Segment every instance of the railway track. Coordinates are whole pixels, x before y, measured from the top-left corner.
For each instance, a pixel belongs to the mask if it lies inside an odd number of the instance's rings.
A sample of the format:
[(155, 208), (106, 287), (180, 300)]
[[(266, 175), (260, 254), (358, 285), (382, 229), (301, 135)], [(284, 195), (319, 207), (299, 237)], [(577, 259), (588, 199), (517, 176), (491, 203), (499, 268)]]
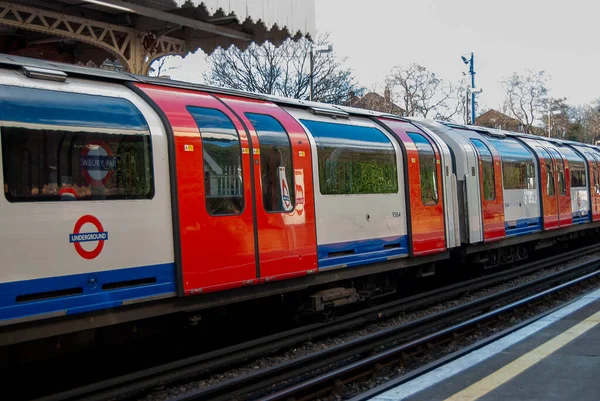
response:
[[(111, 379), (40, 398), (35, 401), (130, 399), (150, 389), (192, 378), (244, 362), (273, 351), (290, 347), (306, 341), (331, 335), (359, 326), (384, 319), (399, 313), (417, 309), (491, 286), (546, 268), (567, 262), (576, 257), (600, 251), (600, 245), (592, 245), (543, 260), (431, 291), (349, 314), (333, 321), (314, 324), (211, 352), (187, 358)], [(417, 334), (448, 321), (462, 318), (489, 308), (498, 303), (505, 302), (507, 297), (517, 297), (536, 290), (540, 286), (548, 286), (563, 282), (581, 274), (582, 269), (593, 269), (590, 263), (563, 270), (538, 280), (453, 308), (334, 347), (329, 348), (318, 354), (310, 354), (245, 376), (241, 376), (183, 396), (179, 400), (223, 400), (267, 388), (272, 385), (323, 369), (326, 365), (347, 363), (358, 356), (395, 341), (399, 338)]]
[[(592, 261), (481, 299), (380, 332), (301, 358), (279, 365), (174, 398), (168, 401), (188, 401), (246, 399), (265, 401), (293, 400), (303, 401), (334, 394), (345, 385), (361, 378), (375, 374), (385, 366), (403, 363), (409, 354), (433, 347), (441, 343), (453, 341), (459, 333), (489, 323), (490, 319), (505, 318), (508, 314), (521, 312), (531, 304), (582, 282), (600, 277), (600, 261)], [(401, 340), (420, 333), (428, 333), (405, 342)], [(279, 383), (282, 389), (273, 389)]]

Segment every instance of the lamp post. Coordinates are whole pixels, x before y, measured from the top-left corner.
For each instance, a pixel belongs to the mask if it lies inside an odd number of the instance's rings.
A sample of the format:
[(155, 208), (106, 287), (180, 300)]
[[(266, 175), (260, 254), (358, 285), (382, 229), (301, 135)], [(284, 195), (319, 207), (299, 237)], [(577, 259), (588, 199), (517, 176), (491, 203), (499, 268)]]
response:
[[(471, 87), (472, 88), (467, 88), (467, 92), (471, 94), (472, 106), (472, 111), (471, 109), (472, 114), (471, 123), (473, 126), (475, 123), (474, 103), (474, 95), (482, 92), (483, 91), (481, 88), (477, 88)], [(467, 110), (468, 108), (468, 100), (467, 102)], [(468, 109), (467, 111), (467, 116), (468, 114)]]
[(551, 116), (560, 114), (562, 112), (559, 110), (553, 110), (549, 109), (548, 112), (548, 138), (550, 138), (551, 134)]
[(469, 72), (471, 75), (471, 123), (474, 124), (475, 122), (475, 93), (479, 93), (482, 91), (475, 91), (475, 81), (474, 77), (475, 73), (474, 68), (474, 55), (475, 54), (471, 53), (470, 60), (463, 56), (460, 57), (464, 63), (469, 65)]
[(313, 101), (314, 81), (314, 53), (327, 53), (333, 51), (333, 47), (330, 43), (329, 45), (310, 46), (310, 71), (309, 80), (310, 84), (309, 95), (309, 100)]

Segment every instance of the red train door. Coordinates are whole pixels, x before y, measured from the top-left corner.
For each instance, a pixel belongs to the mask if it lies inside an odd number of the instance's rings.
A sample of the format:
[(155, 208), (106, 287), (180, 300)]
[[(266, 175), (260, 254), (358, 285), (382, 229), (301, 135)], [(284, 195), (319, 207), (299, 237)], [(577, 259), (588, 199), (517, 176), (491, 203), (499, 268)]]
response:
[(592, 213), (592, 218), (594, 222), (600, 220), (600, 173), (599, 169), (600, 163), (600, 157), (596, 157), (596, 156), (589, 152), (585, 152), (588, 160), (589, 168), (589, 176), (590, 178), (589, 183), (591, 200), (590, 204)]
[(558, 199), (556, 194), (557, 182), (556, 183), (557, 177), (555, 173), (556, 163), (553, 157), (549, 154), (547, 150), (537, 145), (534, 149), (537, 151), (540, 161), (540, 184), (541, 186), (540, 191), (542, 199), (543, 219), (544, 229), (547, 230), (558, 228), (559, 224), (558, 213)]
[(251, 139), (254, 176), (254, 193), (256, 205), (256, 218), (258, 230), (258, 248), (259, 276), (261, 281), (267, 281), (302, 275), (317, 271), (317, 250), (312, 171), (310, 144), (307, 135), (297, 121), (275, 104), (259, 100), (243, 99), (225, 95), (215, 95), (236, 113), (245, 126)]
[(558, 197), (559, 223), (559, 227), (567, 226), (572, 224), (572, 213), (570, 189), (570, 178), (568, 172), (568, 161), (561, 156), (559, 152), (552, 148), (547, 148), (554, 158), (555, 164), (555, 173), (557, 177), (557, 181), (556, 192)]
[(410, 195), (410, 223), (413, 255), (418, 256), (446, 251), (442, 186), (441, 157), (437, 148), (434, 143), (410, 123), (390, 119), (378, 118), (381, 122), (389, 127), (402, 142), (406, 151), (406, 162), (408, 166), (408, 188)]
[(474, 145), (478, 156), (479, 164), (480, 187), (483, 221), (483, 226), (484, 242), (501, 239), (506, 236), (504, 220), (503, 187), (501, 169), (501, 159), (499, 154), (493, 147), (489, 147), (479, 139), (470, 139)]
[[(135, 85), (156, 104), (172, 129), (173, 134), (169, 139), (170, 157), (176, 164), (170, 173), (176, 175), (175, 181), (179, 222), (175, 213), (173, 224), (179, 224), (179, 242), (181, 250), (181, 267), (180, 278), (185, 294), (202, 293), (240, 286), (257, 281), (255, 242), (255, 229), (253, 217), (253, 200), (251, 180), (251, 165), (248, 138), (242, 125), (232, 112), (215, 98), (202, 92), (173, 88), (160, 87), (143, 84)], [(167, 146), (166, 140), (160, 146)]]

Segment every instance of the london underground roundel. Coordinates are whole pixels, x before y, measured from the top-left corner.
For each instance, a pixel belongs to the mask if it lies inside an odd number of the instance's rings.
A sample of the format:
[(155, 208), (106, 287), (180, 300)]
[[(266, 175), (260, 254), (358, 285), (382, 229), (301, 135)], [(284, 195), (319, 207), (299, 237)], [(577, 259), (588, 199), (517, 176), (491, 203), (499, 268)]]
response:
[(82, 176), (89, 185), (93, 187), (104, 187), (116, 170), (117, 164), (117, 159), (108, 145), (104, 141), (98, 140), (92, 140), (85, 145), (81, 154), (80, 162), (81, 172)]
[[(108, 240), (108, 232), (105, 231), (99, 219), (91, 215), (84, 215), (78, 219), (73, 229), (73, 233), (69, 234), (69, 242), (74, 244), (75, 250), (82, 258), (90, 260), (96, 258), (101, 252), (104, 246), (104, 242)], [(83, 242), (91, 242), (91, 249), (85, 249), (82, 245)], [(83, 229), (87, 223), (87, 229)]]

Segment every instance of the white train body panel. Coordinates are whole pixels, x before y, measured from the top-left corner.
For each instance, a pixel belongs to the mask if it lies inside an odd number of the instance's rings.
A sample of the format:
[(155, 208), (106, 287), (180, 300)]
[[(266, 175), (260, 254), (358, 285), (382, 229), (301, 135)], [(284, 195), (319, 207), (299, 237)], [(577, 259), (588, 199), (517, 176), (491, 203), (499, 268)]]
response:
[[(300, 122), (308, 134), (312, 150), (313, 180), (315, 199), (315, 209), (317, 233), (317, 245), (320, 268), (327, 268), (353, 266), (367, 261), (380, 261), (408, 255), (407, 234), (407, 226), (402, 153), (399, 145), (393, 136), (368, 119), (353, 118), (333, 120), (331, 117), (314, 115), (304, 110), (292, 108), (285, 109)], [(323, 195), (319, 178), (319, 161), (317, 155), (317, 143), (311, 131), (302, 121), (303, 120), (367, 127), (378, 131), (388, 139), (394, 150), (396, 159), (398, 187), (397, 193), (359, 194), (333, 194)]]
[[(52, 201), (8, 201), (6, 191), (11, 189), (9, 183), (4, 182), (4, 173), (0, 175), (5, 192), (0, 197), (0, 254), (2, 258), (0, 281), (3, 297), (0, 303), (0, 324), (19, 318), (32, 318), (53, 309), (53, 314), (67, 314), (82, 310), (90, 310), (148, 299), (175, 295), (173, 239), (166, 135), (160, 119), (148, 105), (124, 86), (105, 82), (99, 83), (70, 78), (64, 83), (29, 79), (13, 71), (0, 70), (0, 84), (21, 87), (121, 98), (130, 102), (142, 112), (151, 134), (154, 194), (151, 199)], [(28, 298), (36, 293), (52, 292), (71, 293), (67, 299), (43, 298), (37, 301)], [(104, 232), (101, 236), (73, 237), (76, 224), (83, 216), (93, 216), (83, 219), (79, 234)], [(7, 125), (20, 125), (0, 121), (0, 132), (8, 130)], [(93, 258), (91, 254), (101, 244), (101, 251)], [(101, 223), (101, 230), (88, 220), (94, 220)], [(100, 130), (104, 136), (112, 132)], [(77, 244), (84, 252), (77, 252)], [(53, 306), (52, 302), (64, 302)]]
[(510, 226), (520, 220), (541, 217), (538, 191), (534, 189), (514, 190), (505, 190), (503, 191), (505, 206), (504, 210), (505, 214), (505, 220), (508, 224)]

